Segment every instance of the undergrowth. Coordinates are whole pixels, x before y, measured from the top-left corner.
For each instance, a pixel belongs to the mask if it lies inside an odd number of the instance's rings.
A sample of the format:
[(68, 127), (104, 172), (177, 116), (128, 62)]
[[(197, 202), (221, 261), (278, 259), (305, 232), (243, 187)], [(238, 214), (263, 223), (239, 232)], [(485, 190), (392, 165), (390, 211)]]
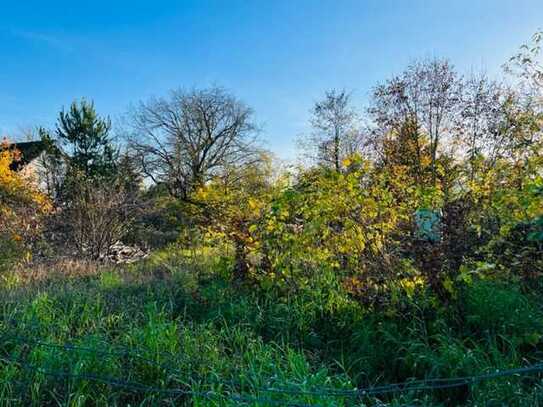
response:
[[(188, 252), (172, 248), (155, 254), (145, 262), (122, 268), (98, 266), (92, 272), (67, 274), (54, 268), (40, 278), (27, 279), (23, 269), (4, 276), (0, 297), (0, 405), (72, 405), (197, 405), (308, 405), (331, 406), (539, 405), (543, 392), (538, 375), (505, 377), (445, 390), (397, 392), (382, 395), (353, 397), (340, 392), (410, 380), (469, 376), (533, 364), (541, 361), (541, 336), (543, 320), (537, 293), (522, 291), (518, 286), (483, 280), (466, 285), (448, 306), (437, 306), (423, 293), (406, 301), (400, 312), (366, 308), (350, 298), (326, 271), (306, 289), (287, 295), (236, 282), (231, 276), (232, 260), (211, 248)], [(126, 387), (126, 383), (144, 385), (146, 389)]]

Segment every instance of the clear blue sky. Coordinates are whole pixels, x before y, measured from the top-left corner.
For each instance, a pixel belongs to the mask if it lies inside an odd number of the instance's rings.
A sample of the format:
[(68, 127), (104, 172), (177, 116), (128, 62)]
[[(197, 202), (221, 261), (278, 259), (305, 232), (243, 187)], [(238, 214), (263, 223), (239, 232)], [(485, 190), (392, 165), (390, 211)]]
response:
[(450, 58), (461, 72), (484, 69), (491, 75), (497, 74), (502, 63), (543, 24), (543, 0), (352, 0), (308, 0), (134, 1), (5, 1), (0, 12), (0, 134), (15, 133), (21, 128), (37, 125), (53, 126), (58, 110), (76, 98), (86, 97), (95, 101), (98, 111), (114, 118), (125, 112), (129, 104), (153, 95), (163, 95), (171, 88), (218, 85), (226, 87), (255, 109), (257, 121), (263, 128), (262, 137), (281, 158), (295, 157), (294, 138), (307, 130), (308, 112), (313, 102), (328, 88), (352, 88), (357, 104), (363, 106), (373, 85), (400, 71), (413, 59), (437, 56)]

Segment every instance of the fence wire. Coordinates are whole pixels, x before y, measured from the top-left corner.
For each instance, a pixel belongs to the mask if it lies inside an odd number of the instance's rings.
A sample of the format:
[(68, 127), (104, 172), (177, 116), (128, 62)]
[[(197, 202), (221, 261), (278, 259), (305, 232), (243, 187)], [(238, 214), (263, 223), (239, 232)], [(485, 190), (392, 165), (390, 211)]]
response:
[[(346, 390), (325, 388), (317, 388), (310, 390), (293, 389), (278, 386), (272, 387), (249, 386), (254, 392), (280, 396), (332, 398), (356, 399), (393, 393), (401, 393), (427, 391), (453, 388), (472, 385), (485, 381), (507, 377), (533, 376), (543, 372), (543, 362), (534, 365), (485, 373), (479, 375), (450, 378), (439, 378), (411, 381)], [(186, 384), (186, 388), (175, 387), (169, 388), (158, 387), (112, 377), (103, 376), (87, 373), (76, 373), (66, 370), (49, 370), (37, 365), (32, 364), (21, 358), (15, 358), (8, 354), (0, 357), (0, 362), (16, 366), (27, 371), (53, 377), (74, 380), (82, 380), (101, 384), (138, 393), (149, 393), (172, 397), (190, 396), (204, 399), (229, 400), (242, 404), (257, 403), (297, 407), (307, 407), (316, 405), (297, 401), (288, 401), (275, 399), (267, 397), (255, 397), (242, 394), (237, 390), (236, 393), (211, 391), (196, 391), (191, 389), (190, 385)], [(134, 358), (146, 364), (157, 367), (171, 374), (182, 374), (179, 370), (168, 364), (164, 364), (142, 356), (144, 352), (136, 349), (122, 349), (118, 347), (113, 350), (102, 350), (70, 344), (59, 344), (47, 342), (31, 337), (8, 333), (3, 333), (0, 337), (0, 343), (4, 345), (21, 345), (27, 347), (44, 347), (61, 351), (90, 353), (103, 358), (115, 356)], [(242, 388), (242, 384), (229, 381), (218, 381), (207, 385), (224, 385)]]

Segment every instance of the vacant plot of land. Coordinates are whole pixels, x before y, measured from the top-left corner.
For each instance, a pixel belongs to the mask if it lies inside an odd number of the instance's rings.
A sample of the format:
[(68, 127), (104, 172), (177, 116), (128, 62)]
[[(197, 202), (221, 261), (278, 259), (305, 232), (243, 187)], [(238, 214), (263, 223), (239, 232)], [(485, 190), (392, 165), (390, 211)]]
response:
[(53, 265), (48, 274), (37, 272), (29, 277), (23, 269), (6, 276), (1, 298), (0, 394), (3, 405), (154, 405), (158, 404), (217, 405), (346, 405), (375, 405), (379, 403), (429, 405), (478, 404), (490, 400), (518, 405), (536, 405), (542, 393), (537, 374), (500, 378), (454, 389), (394, 392), (381, 395), (355, 397), (354, 389), (408, 380), (472, 375), (527, 365), (538, 360), (542, 318), (536, 304), (513, 288), (484, 284), (475, 285), (447, 310), (436, 311), (429, 305), (413, 304), (401, 315), (365, 312), (354, 303), (331, 298), (325, 293), (288, 298), (271, 292), (256, 294), (254, 290), (232, 282), (222, 257), (216, 252), (204, 250), (190, 256), (175, 248), (155, 255), (145, 263), (122, 269), (70, 263)]

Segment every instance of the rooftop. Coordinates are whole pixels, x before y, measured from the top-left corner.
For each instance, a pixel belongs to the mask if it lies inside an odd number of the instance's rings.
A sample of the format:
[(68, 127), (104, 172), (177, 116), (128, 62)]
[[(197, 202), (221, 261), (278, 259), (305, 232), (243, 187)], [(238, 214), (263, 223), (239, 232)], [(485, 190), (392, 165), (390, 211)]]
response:
[(13, 162), (10, 166), (11, 169), (16, 171), (22, 168), (35, 159), (44, 151), (46, 150), (46, 143), (42, 141), (31, 141), (27, 142), (16, 142), (8, 143), (8, 147), (17, 149), (21, 154), (21, 156), (19, 160)]

